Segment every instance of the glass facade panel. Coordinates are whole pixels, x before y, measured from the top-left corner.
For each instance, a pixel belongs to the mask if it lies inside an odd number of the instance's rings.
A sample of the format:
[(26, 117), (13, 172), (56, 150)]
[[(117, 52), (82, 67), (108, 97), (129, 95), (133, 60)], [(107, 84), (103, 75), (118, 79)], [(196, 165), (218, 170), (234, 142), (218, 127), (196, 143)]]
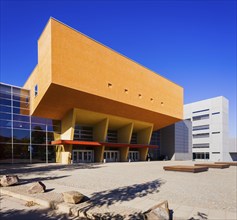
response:
[(29, 130), (21, 129), (13, 129), (13, 142), (16, 143), (30, 143), (30, 132)]
[(11, 106), (8, 106), (0, 105), (0, 112), (11, 113)]
[[(12, 125), (11, 121), (7, 120), (4, 120), (0, 119), (0, 128), (8, 128), (12, 127)], [(1, 131), (0, 133), (1, 135)]]
[(1, 128), (0, 131), (0, 143), (11, 143), (12, 141), (12, 130), (8, 128)]
[(13, 108), (13, 112), (14, 114), (18, 114), (29, 115), (30, 111), (29, 113), (29, 109), (19, 108)]
[(29, 122), (30, 121), (30, 117), (28, 116), (15, 114), (13, 115), (13, 119), (14, 121), (18, 121)]
[(24, 122), (13, 121), (13, 127), (15, 128), (24, 129), (28, 129), (29, 131), (30, 127), (30, 123)]
[(28, 144), (14, 144), (13, 152), (14, 158), (13, 156), (14, 160), (14, 163), (30, 163), (30, 149)]
[[(1, 152), (0, 157), (0, 163), (20, 163), (41, 162), (46, 162), (46, 154), (48, 157), (48, 162), (55, 162), (56, 155), (55, 150), (55, 146), (50, 145), (46, 146), (46, 137), (48, 140), (48, 145), (54, 138), (54, 130), (60, 133), (61, 129), (60, 122), (47, 119), (30, 116), (30, 104), (29, 106), (30, 95), (29, 91), (16, 87), (0, 83), (0, 148)], [(48, 132), (46, 135), (46, 124)], [(46, 149), (48, 149), (47, 154), (46, 153)]]
[(34, 144), (45, 144), (46, 142), (46, 133), (43, 131), (32, 131), (31, 136), (33, 145)]
[(2, 144), (1, 142), (0, 149), (1, 150), (0, 157), (0, 163), (11, 163), (12, 161), (12, 144), (6, 144), (8, 143)]
[(9, 120), (11, 120), (11, 117), (12, 115), (8, 113), (2, 113), (1, 111), (0, 115), (0, 119)]
[(11, 99), (9, 99), (1, 98), (0, 100), (0, 104), (3, 105), (7, 106), (11, 106)]

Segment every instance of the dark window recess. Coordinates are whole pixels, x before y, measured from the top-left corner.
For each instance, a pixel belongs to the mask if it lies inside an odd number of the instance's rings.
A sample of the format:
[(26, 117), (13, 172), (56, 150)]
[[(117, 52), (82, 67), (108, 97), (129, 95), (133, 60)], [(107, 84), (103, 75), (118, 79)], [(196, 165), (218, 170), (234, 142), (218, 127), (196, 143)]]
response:
[(115, 130), (108, 130), (107, 137), (107, 142), (112, 143), (117, 143), (118, 142), (118, 138), (117, 131)]
[(221, 113), (219, 112), (216, 112), (212, 113), (212, 115), (216, 115)]
[(205, 119), (209, 119), (209, 114), (204, 114), (206, 115), (195, 116), (193, 117), (193, 121), (201, 120)]
[(203, 109), (205, 110), (200, 110), (192, 112), (193, 113), (198, 113), (202, 112), (209, 111), (209, 109)]
[(35, 85), (34, 90), (34, 95), (37, 96), (38, 94), (38, 85)]
[(203, 125), (199, 126), (195, 126), (193, 127), (193, 131), (200, 130), (204, 130), (209, 129), (209, 125)]
[(220, 154), (220, 152), (212, 152), (212, 154)]
[(193, 134), (193, 138), (204, 138), (209, 137), (209, 133), (204, 133), (200, 134)]
[(160, 144), (160, 131), (154, 131), (152, 134), (150, 144), (153, 145), (159, 146)]
[(131, 142), (129, 143), (133, 144), (137, 144), (137, 133), (132, 133)]
[(93, 141), (93, 129), (92, 127), (80, 126), (75, 126), (74, 135), (74, 140), (89, 141)]
[(201, 144), (193, 144), (193, 148), (209, 148), (209, 143), (203, 143)]
[(220, 132), (212, 132), (212, 134), (220, 134)]

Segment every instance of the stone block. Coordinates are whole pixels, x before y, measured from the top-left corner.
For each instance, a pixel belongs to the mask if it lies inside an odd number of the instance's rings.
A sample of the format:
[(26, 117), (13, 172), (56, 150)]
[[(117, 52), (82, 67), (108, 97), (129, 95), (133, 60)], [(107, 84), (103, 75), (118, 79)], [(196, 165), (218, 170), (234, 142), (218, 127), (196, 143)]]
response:
[(64, 201), (67, 203), (76, 204), (80, 202), (84, 197), (84, 195), (79, 192), (75, 191), (67, 191), (69, 192), (64, 192), (63, 195)]
[(34, 183), (28, 190), (28, 193), (31, 194), (41, 193), (45, 192), (46, 188), (46, 187), (43, 183), (39, 181), (39, 182)]
[(166, 201), (163, 202), (149, 209), (148, 211), (144, 212), (144, 216), (145, 215), (147, 220), (155, 220), (153, 219), (160, 220), (169, 220), (170, 218), (168, 206), (168, 202)]
[(18, 183), (19, 181), (19, 179), (17, 175), (5, 175), (1, 178), (0, 183), (0, 185), (4, 187), (13, 185)]

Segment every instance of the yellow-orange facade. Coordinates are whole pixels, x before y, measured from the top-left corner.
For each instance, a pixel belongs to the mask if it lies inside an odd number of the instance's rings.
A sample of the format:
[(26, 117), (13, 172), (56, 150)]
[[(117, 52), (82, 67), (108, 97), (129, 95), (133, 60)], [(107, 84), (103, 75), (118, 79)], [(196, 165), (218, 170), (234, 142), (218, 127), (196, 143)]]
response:
[[(92, 141), (100, 143), (94, 149), (94, 161), (101, 162), (106, 149), (110, 150), (113, 147), (106, 143), (109, 130), (116, 131), (116, 144), (121, 143), (121, 146), (113, 145), (119, 149), (120, 161), (127, 161), (128, 155), (132, 148), (136, 149), (140, 153), (139, 160), (145, 160), (148, 150), (152, 132), (156, 130), (174, 123), (182, 119), (183, 113), (183, 88), (120, 54), (54, 19), (50, 18), (48, 23), (38, 41), (38, 63), (31, 75), (25, 83), (24, 88), (31, 90), (31, 114), (40, 117), (55, 119), (61, 121), (61, 135), (55, 135), (55, 141), (60, 140), (73, 140), (75, 126), (87, 126), (91, 127)], [(85, 142), (79, 146), (78, 144), (58, 142), (58, 162), (69, 163), (72, 158), (73, 149), (87, 146)], [(130, 145), (132, 136), (136, 134), (136, 145)], [(35, 95), (35, 89), (37, 86), (37, 95)]]

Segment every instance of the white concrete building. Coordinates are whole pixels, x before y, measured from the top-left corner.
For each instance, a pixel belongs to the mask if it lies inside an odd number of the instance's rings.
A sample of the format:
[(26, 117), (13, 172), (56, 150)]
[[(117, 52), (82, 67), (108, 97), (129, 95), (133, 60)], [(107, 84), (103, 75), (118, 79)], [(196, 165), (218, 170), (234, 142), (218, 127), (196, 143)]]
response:
[(228, 111), (229, 101), (225, 97), (221, 96), (196, 102), (184, 105), (184, 119), (188, 119), (192, 121), (192, 145), (193, 159), (198, 160), (221, 161), (232, 161), (229, 151), (228, 123)]

